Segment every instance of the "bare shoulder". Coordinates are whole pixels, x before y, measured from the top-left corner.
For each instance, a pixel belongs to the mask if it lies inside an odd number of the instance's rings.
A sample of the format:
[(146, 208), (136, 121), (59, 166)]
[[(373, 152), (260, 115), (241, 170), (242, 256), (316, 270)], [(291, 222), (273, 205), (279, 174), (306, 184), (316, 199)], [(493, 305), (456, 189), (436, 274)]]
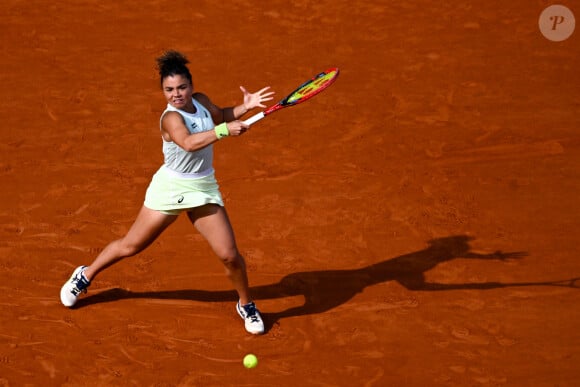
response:
[(201, 104), (208, 109), (213, 105), (213, 104), (207, 95), (204, 94), (199, 92), (197, 92), (192, 95), (192, 97)]
[(182, 116), (177, 112), (175, 111), (168, 111), (163, 115), (161, 119), (162, 127), (164, 129), (175, 126), (180, 124), (184, 124), (184, 120)]
[(193, 94), (193, 98), (203, 105), (208, 110), (213, 113), (221, 109), (213, 103), (207, 95), (198, 92)]

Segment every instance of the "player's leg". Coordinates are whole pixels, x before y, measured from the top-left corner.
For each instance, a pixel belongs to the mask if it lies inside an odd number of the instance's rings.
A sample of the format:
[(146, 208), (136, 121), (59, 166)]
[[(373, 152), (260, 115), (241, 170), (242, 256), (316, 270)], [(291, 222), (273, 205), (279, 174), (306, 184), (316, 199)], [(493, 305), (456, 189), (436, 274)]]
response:
[(143, 206), (133, 224), (125, 236), (108, 244), (85, 271), (86, 276), (90, 281), (101, 271), (122, 259), (128, 257), (135, 255), (147, 248), (165, 229), (177, 219), (177, 215), (168, 215), (148, 208)]
[(218, 205), (209, 204), (204, 206), (195, 208), (188, 212), (188, 216), (191, 222), (205, 239), (206, 239), (215, 253), (220, 259), (225, 267), (227, 276), (232, 282), (239, 295), (241, 302), (245, 304), (251, 301), (246, 270), (245, 261), (239, 252), (236, 244), (233, 230), (225, 209)]
[(79, 266), (73, 273), (70, 279), (65, 283), (61, 289), (61, 301), (64, 305), (69, 307), (75, 304), (80, 293), (85, 292), (92, 279), (101, 271), (124, 258), (132, 256), (142, 251), (154, 241), (177, 217), (176, 215), (167, 215), (157, 211), (149, 209), (143, 206), (131, 228), (125, 236), (108, 244), (89, 266)]
[(256, 334), (262, 334), (265, 330), (264, 325), (259, 311), (251, 298), (249, 290), (247, 273), (244, 259), (239, 252), (236, 244), (233, 230), (226, 212), (223, 207), (216, 205), (207, 205), (193, 209), (188, 214), (189, 218), (192, 223), (208, 242), (216, 254), (222, 261), (226, 269), (226, 274), (233, 284), (239, 296), (239, 300), (236, 306), (236, 310), (245, 323), (245, 328), (249, 333)]

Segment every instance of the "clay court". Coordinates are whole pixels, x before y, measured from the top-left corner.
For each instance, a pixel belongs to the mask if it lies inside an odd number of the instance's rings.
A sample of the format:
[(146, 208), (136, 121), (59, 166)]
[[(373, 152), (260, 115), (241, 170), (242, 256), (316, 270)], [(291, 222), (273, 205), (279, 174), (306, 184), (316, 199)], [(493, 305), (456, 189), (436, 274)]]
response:
[[(544, 38), (537, 22), (548, 1), (387, 2), (285, 1), (145, 1), (127, 4), (113, 0), (60, 2), (6, 0), (0, 6), (0, 110), (2, 141), (0, 145), (0, 292), (0, 386), (580, 386), (580, 266), (578, 243), (580, 239), (580, 71), (580, 30), (560, 43)], [(195, 87), (223, 107), (241, 102), (240, 84), (253, 91), (270, 84), (279, 99), (319, 71), (336, 66), (342, 71), (336, 84), (306, 103), (276, 113), (254, 125), (245, 136), (225, 139), (215, 145), (215, 169), (241, 252), (247, 260), (252, 291), (268, 328), (263, 336), (248, 335), (234, 309), (237, 297), (208, 245), (183, 216), (146, 251), (102, 272), (73, 310), (61, 306), (58, 290), (76, 266), (90, 263), (107, 243), (124, 235), (140, 208), (151, 177), (163, 161), (158, 121), (165, 106), (154, 59), (166, 49), (179, 49), (190, 58)], [(250, 352), (260, 359), (256, 369), (244, 369), (241, 359)], [(580, 18), (579, 5), (565, 0), (565, 4)]]

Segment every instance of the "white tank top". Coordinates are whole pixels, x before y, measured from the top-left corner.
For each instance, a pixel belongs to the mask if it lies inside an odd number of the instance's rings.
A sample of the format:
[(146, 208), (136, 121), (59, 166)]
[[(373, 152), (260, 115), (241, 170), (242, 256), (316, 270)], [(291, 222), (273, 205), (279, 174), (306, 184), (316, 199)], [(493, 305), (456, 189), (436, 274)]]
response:
[[(197, 151), (188, 152), (172, 141), (163, 140), (164, 165), (171, 170), (177, 172), (185, 174), (205, 174), (213, 171), (213, 145), (211, 144)], [(193, 98), (193, 103), (196, 109), (196, 113), (189, 113), (178, 109), (168, 104), (160, 119), (160, 125), (165, 114), (170, 111), (174, 111), (180, 114), (183, 118), (186, 126), (191, 134), (212, 130), (215, 125), (208, 110), (200, 103)]]

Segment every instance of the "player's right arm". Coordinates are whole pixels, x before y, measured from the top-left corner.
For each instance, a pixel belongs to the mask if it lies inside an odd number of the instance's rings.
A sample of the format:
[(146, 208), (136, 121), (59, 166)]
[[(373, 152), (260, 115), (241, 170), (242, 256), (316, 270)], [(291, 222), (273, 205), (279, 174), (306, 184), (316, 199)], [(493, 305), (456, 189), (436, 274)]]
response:
[(179, 113), (170, 111), (163, 116), (161, 124), (161, 130), (163, 138), (167, 141), (172, 141), (188, 152), (197, 151), (219, 140), (213, 130), (209, 131), (191, 134), (188, 130), (182, 117)]
[[(176, 112), (170, 111), (163, 116), (161, 124), (161, 130), (163, 138), (167, 141), (172, 141), (188, 152), (191, 152), (199, 150), (219, 140), (214, 130), (190, 134), (188, 130), (182, 116)], [(248, 126), (239, 121), (233, 121), (226, 124), (227, 129), (230, 136), (239, 136), (247, 130)]]

